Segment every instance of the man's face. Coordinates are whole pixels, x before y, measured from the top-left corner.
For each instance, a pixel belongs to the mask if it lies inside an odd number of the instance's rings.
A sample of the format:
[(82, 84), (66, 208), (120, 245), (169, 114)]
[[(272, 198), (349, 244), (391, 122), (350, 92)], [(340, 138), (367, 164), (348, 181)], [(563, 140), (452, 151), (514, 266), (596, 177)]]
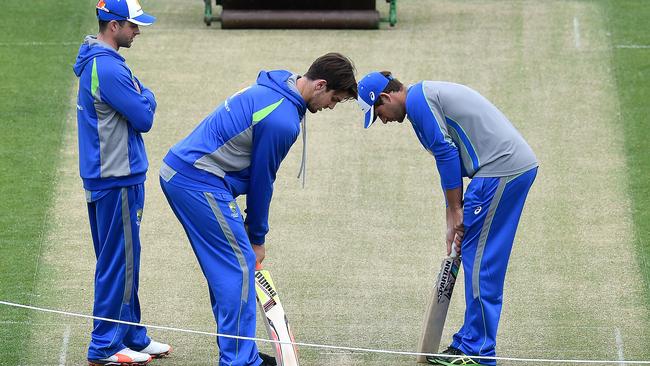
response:
[(329, 92), (323, 83), (314, 91), (313, 95), (308, 104), (308, 108), (311, 113), (315, 113), (325, 108), (333, 109), (336, 104), (346, 99), (347, 97), (346, 93), (341, 91), (329, 90)]
[(138, 25), (130, 22), (126, 21), (122, 27), (116, 21), (117, 29), (115, 35), (115, 40), (118, 47), (130, 48), (134, 38), (140, 34), (139, 27)]
[(405, 118), (406, 114), (405, 107), (389, 94), (383, 92), (380, 97), (382, 98), (383, 103), (379, 106), (375, 106), (374, 114), (385, 124), (391, 122), (397, 122), (402, 123)]

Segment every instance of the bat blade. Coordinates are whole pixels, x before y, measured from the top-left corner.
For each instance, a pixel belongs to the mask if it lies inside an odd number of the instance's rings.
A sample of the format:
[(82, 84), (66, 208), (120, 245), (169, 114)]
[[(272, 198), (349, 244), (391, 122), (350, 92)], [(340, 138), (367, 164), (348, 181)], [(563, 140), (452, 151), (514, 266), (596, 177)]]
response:
[[(294, 342), (294, 338), (275, 286), (268, 270), (257, 267), (255, 273), (255, 285), (257, 302), (260, 310), (264, 318), (264, 324), (270, 339), (283, 342)], [(274, 343), (274, 348), (277, 364), (279, 366), (299, 366), (297, 347), (293, 344)]]
[[(460, 257), (453, 255), (443, 259), (434, 289), (425, 315), (422, 334), (418, 348), (418, 353), (437, 353), (439, 349), (440, 343), (449, 305), (460, 266)], [(426, 356), (417, 356), (417, 363), (427, 363)]]

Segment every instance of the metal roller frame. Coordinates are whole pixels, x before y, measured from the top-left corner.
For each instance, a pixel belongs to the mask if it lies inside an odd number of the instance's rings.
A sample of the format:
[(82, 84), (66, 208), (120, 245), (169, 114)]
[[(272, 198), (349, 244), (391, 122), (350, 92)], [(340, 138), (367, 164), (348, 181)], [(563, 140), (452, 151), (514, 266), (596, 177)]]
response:
[[(380, 18), (380, 22), (388, 23), (392, 27), (396, 26), (397, 20), (397, 9), (396, 4), (397, 0), (386, 0), (386, 2), (390, 4), (389, 10), (389, 14), (387, 18)], [(207, 26), (209, 26), (215, 21), (221, 21), (221, 16), (214, 16), (212, 10), (212, 0), (204, 0), (205, 6), (204, 17), (204, 21)], [(216, 6), (222, 5), (221, 0), (215, 0)]]

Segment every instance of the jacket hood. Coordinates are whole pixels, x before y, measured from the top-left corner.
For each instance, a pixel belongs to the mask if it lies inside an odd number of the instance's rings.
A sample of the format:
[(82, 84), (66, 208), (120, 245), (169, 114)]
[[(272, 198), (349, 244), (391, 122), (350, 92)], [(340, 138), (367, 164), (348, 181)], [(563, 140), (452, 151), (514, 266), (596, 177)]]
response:
[(124, 62), (124, 58), (115, 50), (107, 44), (97, 39), (96, 36), (89, 35), (85, 37), (84, 41), (80, 47), (76, 61), (73, 67), (74, 72), (78, 78), (82, 73), (87, 63), (94, 58), (101, 55), (111, 56)]
[(299, 94), (289, 86), (288, 79), (295, 74), (285, 70), (275, 70), (273, 71), (261, 71), (258, 76), (257, 80), (257, 84), (271, 88), (284, 96), (294, 104), (298, 110), (301, 120), (306, 112), (307, 104), (300, 94)]

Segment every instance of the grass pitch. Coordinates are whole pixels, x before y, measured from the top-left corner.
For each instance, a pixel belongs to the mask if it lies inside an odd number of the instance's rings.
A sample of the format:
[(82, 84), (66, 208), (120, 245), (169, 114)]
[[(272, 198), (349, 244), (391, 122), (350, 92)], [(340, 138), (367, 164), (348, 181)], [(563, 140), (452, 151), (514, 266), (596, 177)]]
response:
[[(631, 242), (644, 242), (634, 235), (633, 204), (627, 190), (626, 141), (615, 117), (625, 105), (635, 106), (641, 99), (617, 105), (616, 81), (610, 67), (612, 41), (607, 34), (609, 8), (590, 2), (436, 2), (436, 6), (416, 1), (400, 3), (398, 28), (379, 31), (225, 31), (207, 28), (201, 23), (202, 3), (171, 0), (144, 3), (145, 7), (160, 18), (157, 24), (147, 29), (124, 54), (137, 76), (156, 93), (159, 103), (156, 124), (146, 138), (151, 163), (143, 225), (141, 296), (144, 322), (214, 332), (206, 286), (186, 239), (157, 186), (156, 171), (165, 152), (228, 95), (254, 81), (258, 69), (286, 68), (302, 73), (316, 56), (335, 49), (354, 59), (360, 75), (375, 69), (390, 69), (406, 83), (424, 79), (450, 80), (468, 84), (483, 93), (507, 114), (531, 144), (542, 165), (524, 212), (507, 279), (498, 350), (501, 356), (560, 358), (648, 359), (647, 304), (643, 301), (644, 285)], [(305, 190), (295, 180), (302, 147), (297, 143), (280, 170), (272, 206), (266, 265), (272, 272), (298, 341), (352, 346), (406, 350), (415, 349), (427, 298), (442, 255), (444, 211), (433, 159), (421, 149), (409, 125), (377, 126), (363, 132), (359, 108), (351, 103), (309, 117), (308, 176)], [(75, 122), (73, 116), (66, 121), (57, 183), (35, 285), (33, 304), (89, 314), (92, 307), (92, 282), (94, 261), (76, 162)], [(18, 311), (6, 318), (31, 331), (30, 352), (4, 364), (83, 364), (90, 326), (88, 321), (40, 314), (32, 315), (27, 324), (14, 316)], [(217, 350), (212, 338), (151, 330), (155, 338), (173, 343), (177, 353), (159, 364), (216, 365)], [(414, 365), (412, 358), (302, 348), (303, 365)], [(461, 323), (462, 288), (459, 284), (450, 310), (446, 340)], [(0, 357), (15, 353), (18, 343), (0, 347)], [(12, 337), (26, 339), (16, 330)]]
[(625, 134), (628, 172), (628, 185), (633, 204), (632, 208), (635, 226), (635, 240), (637, 251), (637, 261), (644, 275), (647, 300), (650, 308), (650, 212), (647, 208), (650, 204), (650, 162), (647, 157), (650, 156), (650, 145), (647, 140), (650, 129), (650, 106), (647, 102), (650, 98), (650, 27), (646, 21), (650, 16), (650, 9), (645, 1), (628, 1), (624, 2), (610, 1), (608, 5), (613, 53), (613, 62), (618, 88), (621, 113), (618, 120)]
[[(70, 100), (72, 81), (72, 66), (82, 25), (90, 25), (88, 15), (79, 11), (80, 2), (90, 6), (90, 1), (63, 0), (59, 1), (38, 0), (34, 1), (3, 0), (0, 18), (0, 112), (0, 296), (4, 300), (27, 304), (38, 302), (38, 294), (34, 292), (38, 262), (44, 233), (48, 228), (47, 215), (58, 178), (59, 152), (67, 114), (75, 104)], [(2, 306), (0, 310), (0, 364), (14, 365), (22, 362), (21, 350), (26, 349), (31, 329), (28, 323), (32, 314)]]

